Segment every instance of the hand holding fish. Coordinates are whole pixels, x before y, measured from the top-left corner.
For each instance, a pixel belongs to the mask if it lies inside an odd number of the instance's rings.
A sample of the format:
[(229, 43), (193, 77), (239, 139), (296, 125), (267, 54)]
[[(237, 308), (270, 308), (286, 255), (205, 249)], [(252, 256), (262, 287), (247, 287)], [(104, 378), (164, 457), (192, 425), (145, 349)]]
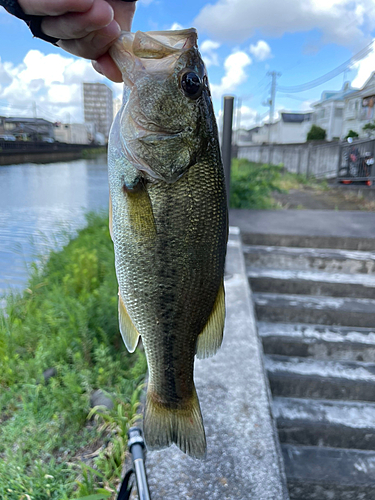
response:
[(26, 21), (35, 36), (56, 44), (68, 52), (77, 56), (93, 60), (93, 67), (112, 81), (122, 82), (121, 74), (117, 67), (108, 53), (109, 49), (120, 35), (121, 30), (130, 31), (135, 9), (135, 0), (17, 0), (0, 1), (0, 5), (4, 6), (9, 12)]

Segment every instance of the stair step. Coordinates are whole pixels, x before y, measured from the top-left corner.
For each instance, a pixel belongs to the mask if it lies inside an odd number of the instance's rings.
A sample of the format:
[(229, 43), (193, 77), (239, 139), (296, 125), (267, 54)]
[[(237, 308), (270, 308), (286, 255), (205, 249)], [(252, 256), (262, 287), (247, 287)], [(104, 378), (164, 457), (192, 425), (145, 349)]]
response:
[(295, 294), (336, 297), (349, 297), (375, 299), (375, 275), (333, 273), (314, 271), (304, 271), (288, 270), (247, 268), (247, 274), (251, 287), (254, 292), (267, 292), (287, 294)]
[(336, 326), (282, 323), (272, 323), (259, 321), (258, 324), (258, 331), (263, 343), (263, 349), (266, 354), (278, 354), (287, 356), (310, 357), (329, 360), (330, 359), (370, 362), (375, 361), (375, 328), (359, 328)]
[(242, 240), (245, 245), (268, 246), (293, 247), (304, 248), (312, 248), (350, 250), (371, 252), (375, 252), (375, 238), (342, 237), (327, 235), (314, 235), (310, 236), (304, 235), (295, 235), (259, 233), (251, 233), (241, 230)]
[(280, 294), (267, 293), (253, 293), (258, 321), (265, 321), (298, 323), (329, 324), (346, 326), (365, 327), (373, 327), (375, 324), (375, 300), (364, 298), (332, 297), (325, 297), (306, 295)]
[(375, 403), (325, 400), (299, 399), (293, 398), (274, 397), (273, 402), (273, 413), (276, 418), (280, 441), (285, 443), (312, 446), (322, 446), (344, 448), (351, 448), (371, 450), (375, 450)]
[(278, 355), (265, 355), (264, 360), (269, 379), (271, 390), (274, 397), (279, 396), (297, 398), (329, 399), (334, 400), (375, 401), (375, 363), (370, 363), (343, 361), (336, 361), (316, 360), (308, 358), (291, 357)]
[(355, 273), (361, 273), (368, 274), (375, 273), (375, 252), (364, 252), (351, 250), (307, 248), (285, 247), (256, 245), (252, 246), (243, 246), (246, 264), (252, 266), (260, 268), (303, 270), (316, 270), (330, 272)]
[(373, 500), (375, 496), (375, 451), (354, 450), (307, 446), (299, 446), (283, 444), (282, 449), (290, 496), (290, 500)]

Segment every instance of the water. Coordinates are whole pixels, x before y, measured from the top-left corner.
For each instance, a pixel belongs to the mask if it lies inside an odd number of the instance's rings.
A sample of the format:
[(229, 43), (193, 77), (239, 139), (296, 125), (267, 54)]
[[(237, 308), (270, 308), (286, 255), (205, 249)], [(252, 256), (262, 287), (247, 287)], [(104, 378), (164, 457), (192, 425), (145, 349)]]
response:
[(21, 289), (26, 285), (30, 263), (36, 260), (38, 255), (46, 255), (50, 249), (61, 246), (66, 240), (66, 233), (72, 234), (85, 224), (84, 213), (93, 210), (108, 209), (108, 200), (109, 196), (106, 157), (102, 156), (92, 160), (83, 160), (46, 164), (25, 164), (0, 167), (0, 294), (12, 289)]

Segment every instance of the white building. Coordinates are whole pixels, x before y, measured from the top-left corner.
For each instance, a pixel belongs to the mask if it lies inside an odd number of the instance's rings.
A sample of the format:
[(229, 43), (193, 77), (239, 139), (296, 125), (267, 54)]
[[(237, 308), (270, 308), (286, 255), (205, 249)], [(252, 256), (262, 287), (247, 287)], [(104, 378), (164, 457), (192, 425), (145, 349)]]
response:
[(314, 110), (313, 115), (312, 122), (326, 131), (326, 140), (331, 141), (335, 139), (339, 139), (343, 137), (343, 130), (345, 107), (345, 103), (356, 90), (352, 88), (349, 82), (345, 82), (342, 89), (338, 91), (324, 91), (319, 102), (314, 103), (312, 106)]
[(56, 141), (64, 143), (77, 144), (90, 144), (89, 136), (87, 128), (85, 124), (70, 124), (56, 123), (54, 129), (54, 137)]
[(271, 143), (282, 144), (301, 143), (306, 142), (306, 136), (311, 127), (312, 113), (310, 112), (303, 113), (299, 112), (280, 112), (280, 117), (276, 122), (270, 125), (267, 123), (260, 127), (258, 131), (252, 134), (252, 141), (259, 144), (271, 142)]
[(107, 140), (109, 132), (113, 119), (113, 97), (112, 90), (107, 85), (99, 83), (83, 83), (84, 118), (86, 123), (94, 124), (95, 129), (95, 133), (102, 133)]
[(375, 73), (374, 71), (362, 88), (356, 90), (349, 95), (345, 101), (343, 125), (342, 133), (341, 137), (344, 138), (348, 133), (350, 129), (358, 133), (360, 137), (366, 138), (367, 134), (362, 127), (368, 123), (374, 122), (375, 118)]

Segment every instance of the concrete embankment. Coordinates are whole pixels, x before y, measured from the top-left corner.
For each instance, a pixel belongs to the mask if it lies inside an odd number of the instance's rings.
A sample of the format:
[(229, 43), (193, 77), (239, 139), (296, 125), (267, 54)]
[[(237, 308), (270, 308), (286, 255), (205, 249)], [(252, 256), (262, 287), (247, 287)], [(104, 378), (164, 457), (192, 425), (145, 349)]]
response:
[(262, 349), (257, 334), (251, 293), (246, 275), (240, 234), (233, 228), (229, 239), (225, 286), (227, 312), (223, 346), (212, 359), (196, 360), (195, 379), (207, 436), (207, 457), (205, 461), (194, 460), (181, 453), (175, 446), (159, 452), (147, 452), (147, 466), (152, 500), (180, 500), (184, 499), (209, 500), (221, 499), (256, 500), (288, 500), (284, 470), (276, 430), (271, 413), (270, 393), (263, 365)]
[(87, 150), (94, 149), (98, 146), (75, 144), (51, 143), (21, 143), (14, 143), (7, 144), (7, 147), (0, 145), (0, 166), (25, 163), (50, 163), (60, 161), (66, 161), (78, 159), (82, 157), (82, 151)]
[(320, 211), (234, 211), (230, 213), (231, 223), (239, 226), (242, 232), (248, 277), (253, 293), (259, 333), (263, 344), (265, 364), (273, 397), (273, 413), (277, 423), (291, 500), (373, 500), (375, 496), (375, 251), (375, 213)]

